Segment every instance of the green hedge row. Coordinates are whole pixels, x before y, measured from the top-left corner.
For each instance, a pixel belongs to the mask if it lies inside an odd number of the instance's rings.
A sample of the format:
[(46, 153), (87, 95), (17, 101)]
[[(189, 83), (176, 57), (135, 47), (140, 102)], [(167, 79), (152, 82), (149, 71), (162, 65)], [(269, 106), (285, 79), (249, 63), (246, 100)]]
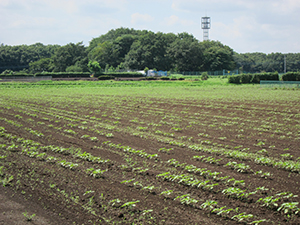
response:
[[(51, 76), (54, 78), (70, 78), (85, 77), (90, 77), (91, 73), (89, 72), (45, 72), (41, 73), (36, 73), (35, 76)], [(97, 77), (105, 75), (109, 76), (118, 77), (143, 77), (143, 74), (136, 72), (106, 72), (108, 73), (96, 74), (95, 73), (94, 77)]]
[(35, 76), (52, 76), (54, 78), (69, 78), (86, 77), (90, 77), (91, 73), (89, 72), (44, 72), (40, 73), (36, 73)]
[(300, 81), (300, 72), (289, 72), (287, 73), (282, 76), (282, 80), (285, 81)]
[(8, 74), (0, 75), (0, 78), (12, 78), (15, 77), (13, 78), (22, 77), (33, 77), (34, 75), (35, 74), (20, 73), (16, 74)]
[(110, 80), (116, 78), (114, 76), (108, 75), (102, 75), (97, 78), (100, 80)]
[(260, 83), (260, 80), (279, 80), (279, 77), (278, 72), (274, 72), (276, 73), (264, 73), (248, 74), (244, 74), (229, 76), (228, 81), (230, 83), (240, 84), (253, 83)]
[(145, 76), (141, 73), (137, 72), (106, 72), (108, 73), (104, 73), (103, 75), (107, 75), (112, 76), (118, 78), (134, 77), (141, 77)]

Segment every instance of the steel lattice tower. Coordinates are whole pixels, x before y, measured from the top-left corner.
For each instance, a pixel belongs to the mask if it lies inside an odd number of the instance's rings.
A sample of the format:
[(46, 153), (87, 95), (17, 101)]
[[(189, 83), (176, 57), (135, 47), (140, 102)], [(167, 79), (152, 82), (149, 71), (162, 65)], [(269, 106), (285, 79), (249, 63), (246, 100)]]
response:
[(202, 17), (201, 20), (201, 27), (203, 30), (203, 41), (208, 40), (209, 40), (209, 30), (211, 27), (211, 21), (210, 17)]

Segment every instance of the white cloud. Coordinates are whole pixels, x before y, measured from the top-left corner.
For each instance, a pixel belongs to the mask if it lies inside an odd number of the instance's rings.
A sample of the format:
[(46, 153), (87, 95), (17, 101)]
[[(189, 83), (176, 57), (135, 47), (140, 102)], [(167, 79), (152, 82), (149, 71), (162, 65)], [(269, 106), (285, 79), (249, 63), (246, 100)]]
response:
[(211, 17), (212, 25), (210, 32), (210, 38), (221, 42), (229, 46), (238, 52), (260, 51), (271, 52), (275, 51), (292, 52), (300, 52), (300, 42), (298, 38), (300, 34), (300, 13), (300, 0), (196, 0), (154, 0), (150, 1), (130, 0), (16, 0), (0, 0), (0, 42), (8, 45), (21, 44), (31, 44), (38, 42), (64, 45), (70, 42), (76, 43), (83, 40), (86, 45), (93, 37), (97, 37), (119, 27), (127, 27), (137, 29), (146, 29), (156, 32), (160, 31), (166, 33), (171, 32), (176, 33), (187, 32), (202, 40), (202, 31), (200, 27), (201, 17), (206, 15)]
[(194, 20), (180, 19), (178, 16), (172, 15), (171, 16), (164, 19), (162, 23), (163, 24), (164, 24), (168, 26), (182, 25), (185, 26), (193, 26), (197, 25)]
[(154, 17), (150, 16), (152, 15), (146, 14), (135, 13), (131, 15), (131, 23), (134, 24), (141, 24), (148, 23), (154, 21)]

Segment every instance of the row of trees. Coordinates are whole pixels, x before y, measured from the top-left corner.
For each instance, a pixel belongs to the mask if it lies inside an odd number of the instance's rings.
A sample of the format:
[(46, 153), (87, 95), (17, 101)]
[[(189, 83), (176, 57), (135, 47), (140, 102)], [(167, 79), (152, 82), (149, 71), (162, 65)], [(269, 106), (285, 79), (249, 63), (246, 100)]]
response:
[[(283, 71), (284, 54), (278, 53), (271, 54), (255, 53), (240, 54), (236, 53), (229, 47), (217, 41), (209, 41), (199, 42), (194, 36), (187, 33), (174, 34), (170, 33), (165, 34), (160, 32), (156, 33), (145, 30), (137, 30), (125, 28), (120, 28), (115, 30), (111, 30), (106, 34), (91, 40), (89, 46), (84, 46), (82, 42), (76, 44), (72, 43), (63, 46), (55, 45), (45, 45), (38, 43), (31, 45), (26, 45), (14, 46), (0, 45), (0, 73), (8, 69), (16, 71), (22, 70), (33, 73), (45, 71), (50, 72), (87, 72), (93, 63), (98, 63), (100, 67), (112, 70), (116, 69), (120, 70), (122, 69), (143, 70), (147, 67), (159, 70), (178, 71), (203, 71), (230, 70), (238, 68), (251, 72), (272, 71)], [(300, 54), (287, 54), (287, 62), (287, 71), (297, 71), (300, 66)]]
[[(241, 54), (235, 53), (234, 56), (234, 60), (236, 64), (236, 67), (244, 71), (252, 73), (263, 72), (273, 72), (277, 71), (280, 72), (284, 72), (285, 63), (286, 61), (286, 71), (293, 71), (295, 72), (300, 70), (300, 53), (291, 53), (287, 54), (277, 53), (266, 54), (262, 53), (247, 53)], [(283, 58), (286, 57), (286, 59)]]

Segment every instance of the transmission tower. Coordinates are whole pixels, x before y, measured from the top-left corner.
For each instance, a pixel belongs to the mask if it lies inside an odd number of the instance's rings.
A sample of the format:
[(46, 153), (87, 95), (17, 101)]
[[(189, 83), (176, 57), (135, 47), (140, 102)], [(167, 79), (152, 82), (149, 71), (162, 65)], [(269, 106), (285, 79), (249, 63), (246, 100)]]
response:
[(203, 40), (206, 41), (204, 40), (209, 40), (209, 30), (211, 27), (211, 21), (210, 17), (209, 17), (205, 16), (207, 17), (202, 17), (201, 20), (201, 27), (203, 30)]

